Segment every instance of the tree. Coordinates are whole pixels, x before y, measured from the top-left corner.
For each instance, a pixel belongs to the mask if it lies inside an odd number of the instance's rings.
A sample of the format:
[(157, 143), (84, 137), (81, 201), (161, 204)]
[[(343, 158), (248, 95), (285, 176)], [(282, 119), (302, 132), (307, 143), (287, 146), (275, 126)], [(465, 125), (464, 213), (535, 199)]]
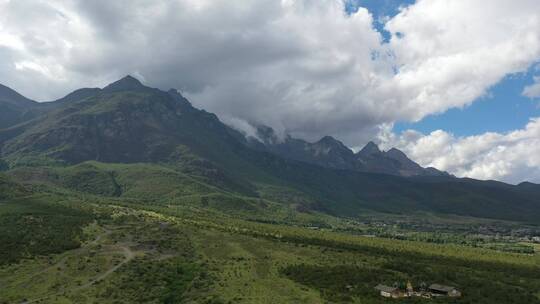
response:
[(7, 171), (9, 168), (9, 166), (7, 162), (6, 162), (2, 159), (0, 159), (0, 172), (3, 171)]
[(206, 196), (202, 196), (201, 199), (201, 205), (204, 207), (208, 207), (209, 203), (209, 198)]

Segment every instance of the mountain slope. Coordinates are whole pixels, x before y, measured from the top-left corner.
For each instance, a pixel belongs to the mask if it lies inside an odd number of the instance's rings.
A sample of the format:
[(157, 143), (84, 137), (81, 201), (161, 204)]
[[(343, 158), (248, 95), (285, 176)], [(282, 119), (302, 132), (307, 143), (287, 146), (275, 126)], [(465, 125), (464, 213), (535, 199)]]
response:
[[(272, 128), (264, 127), (267, 133), (260, 138), (265, 138), (262, 142), (254, 138), (247, 138), (248, 146), (260, 151), (269, 152), (285, 158), (314, 164), (329, 168), (353, 170), (362, 168), (356, 166), (354, 153), (339, 141), (330, 136), (324, 137), (316, 143), (309, 143), (303, 140), (293, 138), (289, 136), (283, 140), (279, 140), (273, 133)], [(259, 127), (259, 130), (263, 130), (263, 127)]]
[[(341, 216), (353, 217), (367, 210), (396, 213), (430, 212), (540, 222), (540, 192), (534, 187), (521, 187), (504, 184), (452, 178), (447, 176), (418, 175), (414, 178), (400, 177), (416, 170), (427, 170), (416, 165), (397, 150), (382, 152), (372, 143), (356, 154), (335, 139), (327, 136), (313, 145), (290, 138), (282, 145), (274, 140), (273, 151), (268, 151), (265, 147), (251, 148), (252, 144), (236, 131), (223, 124), (215, 115), (195, 108), (175, 90), (166, 92), (144, 86), (133, 77), (127, 77), (102, 89), (90, 89), (90, 94), (73, 95), (68, 102), (54, 102), (47, 112), (32, 120), (5, 130), (0, 130), (0, 142), (1, 156), (10, 163), (11, 167), (38, 166), (63, 165), (74, 165), (93, 160), (105, 163), (146, 163), (157, 164), (168, 169), (155, 171), (162, 175), (171, 170), (181, 173), (177, 182), (166, 182), (171, 191), (166, 189), (158, 193), (180, 193), (173, 188), (182, 186), (184, 176), (216, 188), (225, 193), (236, 193), (253, 198), (260, 197), (287, 205), (299, 202), (304, 210), (317, 210)], [(83, 174), (79, 183), (100, 186), (105, 184), (104, 193), (115, 194), (116, 189), (110, 175), (91, 169)], [(361, 158), (381, 162), (384, 170), (394, 175), (360, 172), (370, 167), (357, 160)], [(299, 160), (277, 156), (277, 149), (283, 149), (292, 155), (298, 155)], [(358, 167), (349, 168), (351, 163)], [(311, 161), (305, 161), (306, 154)]]
[(9, 177), (2, 173), (0, 173), (0, 201), (7, 199), (11, 199), (12, 198), (21, 196), (29, 194), (28, 193), (28, 191), (21, 185), (15, 182), (9, 178)]
[[(222, 124), (215, 115), (193, 108), (188, 101), (175, 91), (166, 92), (146, 87), (132, 77), (127, 77), (110, 85), (92, 96), (58, 105), (44, 115), (28, 123), (8, 130), (0, 131), (0, 144), (2, 148), (2, 155), (15, 166), (29, 162), (37, 165), (53, 163), (60, 161), (70, 164), (91, 160), (114, 163), (158, 162), (180, 163), (184, 169), (237, 190), (248, 191), (235, 184), (220, 167), (232, 168), (239, 165), (243, 167), (242, 173), (249, 171), (249, 166), (233, 151), (244, 146), (235, 139), (232, 130)], [(235, 171), (230, 170), (231, 175), (240, 176)]]
[(15, 91), (5, 86), (0, 85), (0, 129), (6, 128), (26, 120), (32, 116), (29, 112), (32, 108), (38, 105), (38, 103), (26, 98)]

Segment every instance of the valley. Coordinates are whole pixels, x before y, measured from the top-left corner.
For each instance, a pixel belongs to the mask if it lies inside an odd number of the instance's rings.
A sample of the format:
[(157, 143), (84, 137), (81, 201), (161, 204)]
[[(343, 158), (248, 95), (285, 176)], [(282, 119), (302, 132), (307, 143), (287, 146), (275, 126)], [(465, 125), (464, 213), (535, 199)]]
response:
[(180, 93), (149, 88), (132, 77), (126, 77), (102, 89), (81, 89), (45, 106), (26, 103), (15, 121), (0, 129), (0, 303), (365, 303), (395, 303), (381, 296), (376, 285), (401, 286), (411, 281), (415, 288), (434, 283), (457, 287), (463, 296), (431, 298), (413, 297), (399, 299), (400, 303), (540, 303), (540, 252), (540, 186), (530, 183), (515, 185), (456, 177), (417, 165), (397, 150), (381, 151), (371, 142), (357, 155), (331, 137), (312, 144), (291, 138), (287, 143), (265, 145), (222, 123), (214, 114), (194, 108)]
[[(459, 299), (437, 299), (442, 303), (492, 303), (496, 299), (504, 299), (504, 303), (540, 303), (540, 299), (531, 291), (539, 289), (540, 281), (536, 275), (540, 264), (540, 254), (517, 254), (449, 244), (445, 245), (357, 236), (346, 233), (275, 224), (257, 223), (196, 208), (158, 206), (143, 208), (134, 205), (127, 207), (96, 201), (84, 203), (93, 205), (95, 214), (102, 217), (84, 227), (84, 240), (79, 248), (52, 255), (28, 257), (0, 268), (0, 282), (4, 287), (0, 295), (4, 303), (146, 303), (193, 303), (386, 303), (373, 288), (380, 282), (388, 284), (410, 280), (416, 283), (438, 281), (459, 286), (465, 296)], [(423, 303), (431, 300), (409, 298), (409, 303)]]

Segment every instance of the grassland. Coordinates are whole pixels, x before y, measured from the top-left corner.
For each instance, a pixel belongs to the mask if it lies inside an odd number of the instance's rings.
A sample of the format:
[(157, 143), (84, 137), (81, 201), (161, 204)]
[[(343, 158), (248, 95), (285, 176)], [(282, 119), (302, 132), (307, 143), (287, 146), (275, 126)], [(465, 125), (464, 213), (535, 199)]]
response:
[(1, 276), (4, 290), (0, 297), (9, 303), (17, 303), (21, 301), (44, 303), (309, 303), (384, 303), (371, 288), (380, 282), (391, 284), (395, 280), (436, 281), (459, 286), (466, 295), (456, 303), (536, 303), (540, 301), (531, 291), (538, 290), (540, 283), (537, 274), (540, 261), (538, 256), (515, 255), (482, 250), (379, 239), (354, 237), (305, 229), (221, 219), (210, 220), (167, 216), (159, 213), (122, 208), (111, 208), (113, 218), (93, 223), (85, 229), (88, 241), (80, 248), (46, 258), (36, 258), (2, 268)]
[[(296, 207), (304, 197), (285, 204), (267, 198), (252, 198), (229, 192), (173, 170), (153, 165), (105, 165), (97, 163), (87, 163), (76, 167), (57, 167), (53, 169), (19, 168), (8, 172), (0, 182), (3, 195), (0, 199), (0, 235), (2, 239), (0, 273), (0, 303), (299, 303), (396, 303), (381, 298), (372, 287), (380, 283), (392, 285), (410, 280), (417, 286), (422, 282), (452, 285), (464, 292), (460, 299), (410, 299), (398, 303), (540, 303), (540, 255), (513, 253), (461, 245), (363, 236), (353, 232), (358, 220), (338, 218), (313, 211), (304, 212)], [(448, 218), (444, 225), (459, 223), (466, 225), (491, 223), (484, 220)], [(278, 197), (283, 189), (266, 189)]]

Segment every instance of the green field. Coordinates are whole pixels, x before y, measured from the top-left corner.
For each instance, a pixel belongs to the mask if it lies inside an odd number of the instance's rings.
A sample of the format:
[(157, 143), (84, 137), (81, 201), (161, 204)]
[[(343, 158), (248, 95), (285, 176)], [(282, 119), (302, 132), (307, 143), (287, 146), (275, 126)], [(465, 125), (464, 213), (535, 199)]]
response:
[[(267, 198), (254, 198), (228, 192), (171, 169), (153, 165), (105, 165), (98, 163), (87, 163), (73, 167), (19, 168), (1, 176), (0, 229), (0, 303), (399, 303), (540, 303), (540, 254), (506, 252), (498, 247), (514, 244), (490, 238), (486, 246), (468, 242), (463, 230), (492, 225), (511, 229), (532, 229), (519, 224), (460, 217), (441, 217), (432, 213), (405, 217), (365, 213), (365, 218), (347, 219), (316, 212), (298, 210), (296, 201), (286, 204)], [(423, 282), (455, 286), (464, 293), (461, 298), (385, 300), (373, 289), (378, 284), (403, 283), (410, 280), (417, 287)], [(398, 239), (392, 233), (404, 234), (408, 239)], [(415, 234), (418, 229), (424, 229), (422, 238)], [(277, 196), (275, 189), (265, 189)], [(512, 246), (530, 246), (516, 243)]]
[(56, 254), (25, 258), (17, 263), (1, 266), (0, 281), (5, 288), (0, 291), (0, 298), (6, 303), (152, 303), (384, 303), (372, 287), (380, 282), (390, 284), (395, 281), (435, 281), (457, 286), (463, 290), (464, 297), (453, 302), (442, 300), (436, 302), (445, 303), (540, 303), (535, 291), (540, 289), (540, 279), (537, 275), (540, 262), (540, 257), (509, 254), (479, 249), (360, 237), (242, 221), (225, 218), (201, 218), (194, 214), (184, 217), (167, 216), (158, 213), (119, 207), (96, 205), (97, 211), (109, 210), (111, 217), (97, 220), (84, 228), (85, 240), (79, 248)]

